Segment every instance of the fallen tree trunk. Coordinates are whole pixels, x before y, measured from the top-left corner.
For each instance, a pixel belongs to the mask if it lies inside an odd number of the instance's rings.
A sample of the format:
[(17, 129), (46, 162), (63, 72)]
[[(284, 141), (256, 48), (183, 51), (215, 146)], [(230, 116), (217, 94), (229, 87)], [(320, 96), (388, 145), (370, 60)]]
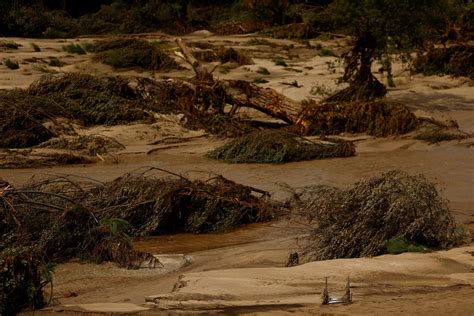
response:
[(227, 90), (232, 99), (233, 104), (239, 107), (249, 107), (260, 111), (271, 116), (282, 120), (290, 124), (295, 124), (298, 119), (298, 115), (301, 110), (301, 104), (285, 96), (270, 88), (261, 88), (254, 84), (241, 80), (229, 80), (225, 83), (230, 89)]
[[(297, 102), (270, 88), (262, 88), (254, 84), (241, 80), (227, 80), (223, 83), (226, 88), (226, 94), (230, 97), (229, 102), (232, 107), (230, 115), (234, 114), (239, 107), (247, 107), (255, 109), (273, 117), (280, 119), (289, 124), (296, 125), (304, 125), (305, 120), (299, 116), (302, 109), (301, 103)], [(191, 65), (195, 73), (198, 84), (206, 83), (215, 85), (217, 81), (213, 78), (212, 73), (208, 72), (192, 54), (189, 49), (179, 37), (176, 41), (182, 52), (179, 56)]]

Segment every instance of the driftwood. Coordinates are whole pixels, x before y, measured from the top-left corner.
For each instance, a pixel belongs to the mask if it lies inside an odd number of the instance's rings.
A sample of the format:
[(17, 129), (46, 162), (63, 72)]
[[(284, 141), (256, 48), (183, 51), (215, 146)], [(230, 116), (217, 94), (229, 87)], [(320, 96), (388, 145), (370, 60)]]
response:
[[(243, 80), (227, 80), (223, 82), (227, 93), (231, 101), (232, 109), (228, 115), (232, 115), (241, 107), (247, 107), (255, 109), (273, 117), (280, 119), (288, 124), (297, 125), (305, 125), (306, 121), (299, 116), (302, 108), (302, 104), (279, 93), (275, 90), (270, 88), (263, 88)], [(179, 38), (175, 41), (183, 53), (177, 55), (191, 65), (196, 75), (195, 79), (201, 84), (215, 85), (217, 82), (213, 77), (211, 72), (204, 68), (201, 64), (193, 55), (182, 39)]]

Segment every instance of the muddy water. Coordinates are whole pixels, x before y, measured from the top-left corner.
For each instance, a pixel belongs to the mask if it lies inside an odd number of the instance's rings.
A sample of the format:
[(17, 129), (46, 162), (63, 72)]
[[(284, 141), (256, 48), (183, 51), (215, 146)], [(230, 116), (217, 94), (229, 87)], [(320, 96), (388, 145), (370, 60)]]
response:
[(287, 235), (295, 235), (306, 231), (306, 227), (299, 227), (298, 225), (285, 222), (264, 222), (266, 223), (251, 224), (242, 226), (232, 231), (224, 233), (194, 234), (177, 234), (149, 237), (137, 239), (133, 242), (136, 249), (156, 254), (180, 253), (184, 254), (232, 246), (243, 245), (249, 243), (272, 240)]
[(208, 173), (220, 174), (237, 182), (267, 190), (278, 200), (287, 196), (286, 185), (296, 188), (308, 185), (323, 184), (344, 187), (364, 178), (374, 176), (391, 169), (400, 169), (412, 174), (422, 173), (430, 180), (435, 182), (442, 191), (442, 195), (450, 201), (450, 205), (456, 217), (462, 222), (474, 221), (474, 152), (472, 148), (460, 146), (454, 143), (438, 146), (426, 146), (419, 148), (419, 144), (412, 141), (384, 141), (379, 143), (372, 141), (358, 144), (358, 153), (356, 157), (292, 163), (281, 165), (239, 164), (229, 164), (213, 161), (203, 157), (202, 147), (190, 148), (175, 148), (160, 152), (155, 155), (125, 156), (119, 164), (102, 163), (85, 166), (66, 166), (40, 169), (0, 170), (0, 176), (16, 185), (24, 183), (34, 174), (47, 173), (51, 174), (64, 173), (91, 177), (104, 181), (108, 181), (127, 172), (146, 166), (156, 166), (183, 174), (191, 170), (189, 176), (204, 176)]

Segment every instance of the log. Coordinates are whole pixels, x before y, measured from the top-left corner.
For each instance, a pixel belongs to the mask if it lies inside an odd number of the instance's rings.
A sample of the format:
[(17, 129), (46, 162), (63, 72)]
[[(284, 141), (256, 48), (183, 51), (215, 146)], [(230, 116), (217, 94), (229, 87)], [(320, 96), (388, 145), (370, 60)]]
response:
[[(226, 88), (226, 92), (231, 98), (230, 104), (232, 108), (230, 115), (234, 114), (239, 107), (247, 107), (255, 109), (273, 117), (280, 119), (289, 124), (299, 125), (305, 127), (310, 123), (300, 114), (302, 109), (301, 103), (297, 102), (270, 88), (263, 88), (243, 80), (225, 80), (223, 82)], [(182, 39), (178, 38), (176, 42), (183, 54), (182, 58), (192, 66), (199, 84), (205, 84), (214, 86), (216, 82), (211, 73), (205, 69), (197, 59), (193, 55)]]
[(188, 47), (185, 44), (181, 38), (177, 38), (176, 41), (177, 44), (181, 50), (184, 56), (184, 60), (189, 63), (192, 67), (196, 75), (196, 79), (200, 81), (209, 81), (213, 82), (214, 80), (212, 74), (208, 72), (192, 54)]
[(280, 119), (289, 124), (301, 125), (305, 126), (306, 120), (300, 116), (302, 108), (301, 103), (291, 99), (271, 88), (263, 88), (248, 82), (240, 80), (226, 80), (227, 91), (232, 98), (233, 105), (240, 107), (247, 107), (255, 109), (273, 117)]

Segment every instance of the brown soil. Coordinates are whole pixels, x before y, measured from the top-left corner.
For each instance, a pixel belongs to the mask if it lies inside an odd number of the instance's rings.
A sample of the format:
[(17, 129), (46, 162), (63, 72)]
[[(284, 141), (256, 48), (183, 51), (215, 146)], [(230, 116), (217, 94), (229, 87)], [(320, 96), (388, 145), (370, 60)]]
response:
[[(373, 258), (321, 261), (290, 268), (284, 267), (290, 251), (295, 249), (298, 239), (308, 233), (307, 226), (298, 223), (282, 221), (245, 227), (223, 235), (174, 235), (136, 241), (137, 248), (158, 253), (186, 253), (193, 262), (181, 265), (170, 259), (169, 269), (122, 270), (111, 264), (94, 265), (75, 262), (59, 265), (55, 273), (53, 304), (44, 314), (57, 314), (51, 310), (82, 311), (139, 312), (147, 297), (160, 295), (159, 304), (151, 303), (145, 308), (159, 308), (140, 313), (228, 313), (282, 315), (293, 313), (304, 314), (469, 314), (474, 310), (474, 249), (472, 245), (447, 251), (424, 254), (389, 255)], [(137, 124), (109, 127), (99, 126), (87, 129), (76, 128), (79, 135), (102, 135), (113, 138), (126, 148), (102, 155), (96, 164), (19, 169), (0, 169), (0, 176), (15, 185), (23, 184), (35, 173), (68, 173), (108, 180), (143, 166), (155, 166), (179, 173), (217, 173), (237, 182), (270, 191), (277, 200), (289, 196), (285, 186), (296, 188), (307, 185), (324, 184), (342, 187), (391, 169), (400, 169), (411, 174), (423, 173), (441, 189), (441, 195), (446, 198), (457, 222), (474, 232), (474, 198), (473, 137), (430, 145), (414, 138), (412, 134), (381, 139), (365, 135), (342, 135), (356, 142), (356, 157), (299, 162), (280, 165), (242, 164), (236, 165), (213, 161), (204, 157), (207, 152), (223, 144), (222, 140), (210, 137), (202, 131), (189, 131), (179, 124), (182, 116), (160, 116), (155, 124)], [(318, 57), (316, 51), (295, 41), (268, 39), (276, 46), (247, 44), (253, 36), (212, 36), (197, 34), (184, 39), (195, 42), (209, 42), (217, 46), (236, 47), (248, 51), (256, 64), (237, 67), (218, 67), (214, 76), (226, 79), (266, 79), (264, 86), (271, 87), (296, 100), (322, 97), (310, 93), (312, 87), (318, 85), (335, 90), (334, 80), (339, 75), (328, 72), (327, 62), (335, 61), (334, 57)], [(411, 76), (394, 66), (396, 88), (389, 89), (388, 99), (408, 106), (418, 115), (427, 115), (442, 120), (456, 119), (462, 131), (474, 133), (474, 95), (471, 81), (461, 78)], [(34, 40), (42, 52), (33, 52), (29, 39), (11, 39), (23, 45), (17, 51), (0, 51), (0, 60), (7, 58), (19, 60), (21, 69), (12, 70), (0, 65), (0, 88), (26, 87), (46, 71), (102, 73), (113, 73), (112, 67), (93, 61), (91, 55), (70, 55), (62, 51), (63, 42), (56, 40)], [(320, 296), (325, 276), (329, 276), (330, 292), (342, 292), (347, 275), (353, 279), (354, 304), (349, 305), (320, 307)], [(125, 69), (119, 74), (161, 77), (180, 77), (193, 75), (190, 69), (163, 74)], [(339, 54), (343, 49), (344, 39), (320, 43)], [(48, 67), (42, 60), (48, 61), (50, 57), (57, 57), (68, 64), (62, 67)], [(173, 40), (160, 34), (149, 34), (142, 37), (152, 40)], [(242, 111), (247, 115), (264, 120), (269, 118), (253, 111)], [(275, 65), (275, 57), (284, 58), (289, 67)], [(270, 75), (257, 74), (259, 67), (268, 68)], [(179, 291), (171, 292), (181, 274)], [(94, 40), (82, 38), (66, 42), (90, 42)], [(299, 88), (284, 83), (298, 81)], [(216, 63), (207, 65), (211, 70)]]

